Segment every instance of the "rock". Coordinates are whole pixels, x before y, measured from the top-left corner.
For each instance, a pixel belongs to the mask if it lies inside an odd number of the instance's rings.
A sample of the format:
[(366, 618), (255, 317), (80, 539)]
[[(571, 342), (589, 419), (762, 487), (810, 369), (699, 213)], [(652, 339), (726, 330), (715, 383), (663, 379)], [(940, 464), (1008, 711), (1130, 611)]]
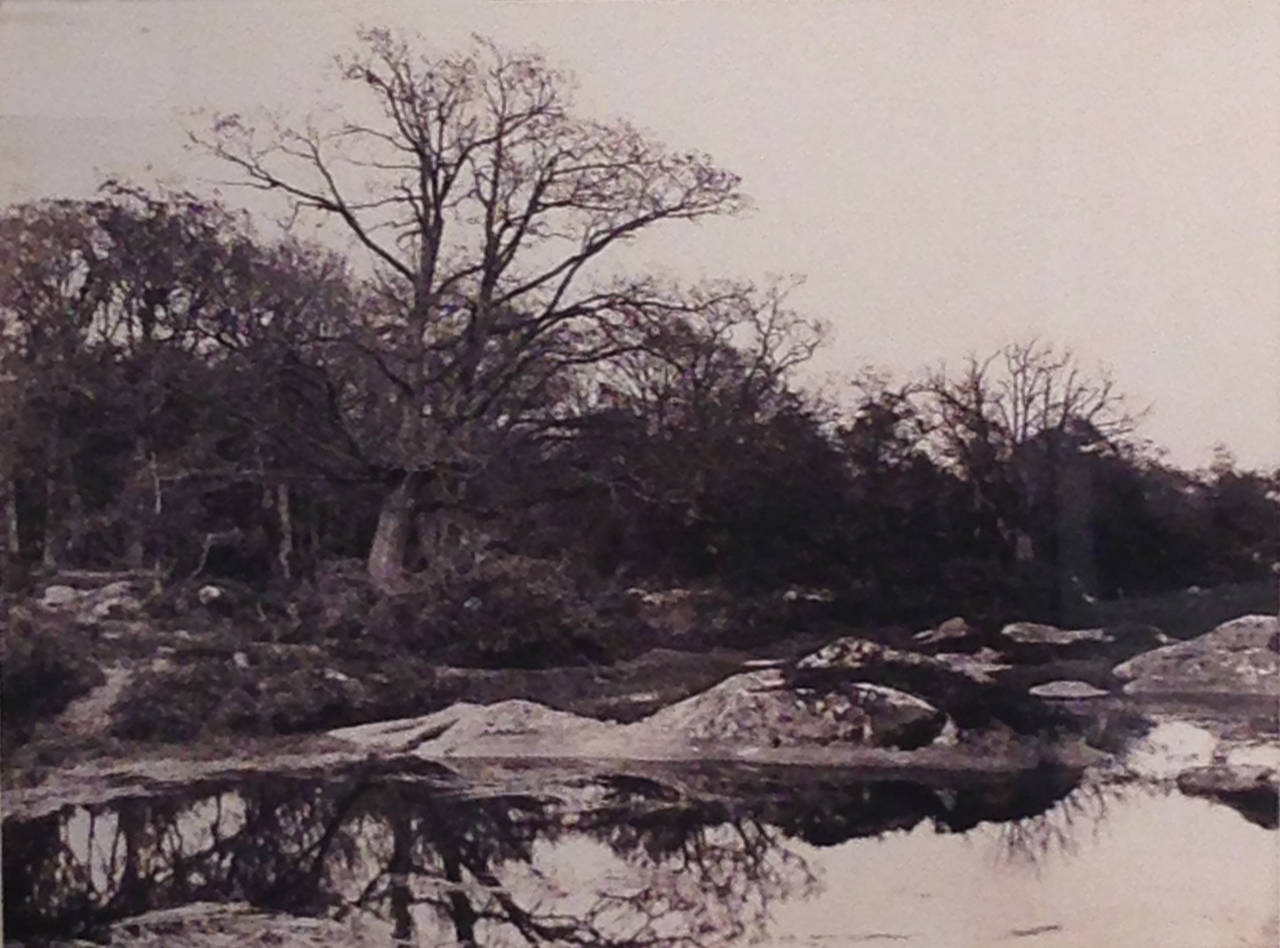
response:
[(200, 588), (197, 593), (197, 598), (200, 604), (206, 608), (222, 602), (226, 599), (226, 594), (224, 590), (217, 586), (209, 584)]
[(882, 685), (856, 681), (827, 693), (798, 693), (786, 686), (782, 673), (764, 671), (736, 675), (717, 685), (628, 726), (628, 742), (643, 745), (673, 741), (683, 745), (790, 746), (812, 744), (852, 743), (873, 746), (918, 747), (931, 742), (941, 730), (947, 718), (929, 703), (913, 695)]
[(864, 639), (849, 637), (837, 640), (797, 662), (787, 673), (789, 684), (796, 688), (806, 687), (829, 691), (843, 682), (862, 681), (891, 686), (920, 697), (952, 717), (962, 730), (987, 727), (994, 721), (1004, 722), (1023, 735), (1062, 725), (1062, 711), (1025, 691), (1004, 685), (994, 677), (994, 669), (985, 662), (991, 654), (963, 655), (930, 656), (893, 649)]
[(1080, 642), (1107, 642), (1112, 640), (1105, 630), (1100, 628), (1076, 630), (1065, 630), (1050, 625), (1028, 622), (1015, 622), (1005, 626), (999, 633), (1002, 640), (1019, 644), (1056, 645), (1073, 645)]
[(1188, 770), (1207, 766), (1212, 762), (1218, 741), (1217, 737), (1205, 729), (1185, 722), (1175, 721), (1158, 725), (1134, 745), (1123, 755), (1122, 764), (1131, 773), (1137, 776), (1154, 779), (1171, 779)]
[(976, 647), (976, 633), (963, 617), (953, 617), (940, 624), (937, 628), (924, 630), (916, 634), (913, 639), (918, 646), (925, 648), (936, 646), (941, 647), (947, 646), (956, 648), (971, 644)]
[(959, 730), (952, 718), (948, 717), (942, 729), (935, 738), (933, 743), (937, 746), (952, 747), (959, 745)]
[(817, 673), (826, 671), (900, 668), (910, 673), (926, 674), (931, 673), (964, 677), (972, 683), (985, 685), (993, 682), (990, 673), (1009, 667), (990, 661), (1000, 656), (989, 650), (981, 650), (978, 654), (944, 653), (934, 656), (891, 648), (865, 639), (845, 636), (802, 658), (794, 665), (798, 673)]
[(237, 651), (232, 655), (232, 660), (235, 667), (242, 670), (246, 670), (250, 668), (251, 664), (246, 653), (242, 651)]
[(1042, 623), (1016, 622), (1005, 626), (999, 634), (999, 650), (1011, 660), (1021, 664), (1041, 663), (1077, 659), (1103, 659), (1115, 662), (1172, 641), (1154, 626), (1131, 623), (1124, 623), (1103, 628), (1064, 629)]
[(1001, 656), (992, 649), (985, 647), (972, 654), (960, 653), (938, 653), (933, 656), (934, 660), (983, 684), (994, 684), (999, 674), (1014, 666), (1000, 661)]
[(1138, 655), (1114, 668), (1114, 676), (1126, 682), (1125, 694), (1207, 694), (1280, 696), (1280, 656), (1276, 649), (1279, 622), (1275, 616), (1249, 615), (1224, 623), (1198, 638), (1166, 646)]
[(45, 589), (40, 604), (47, 608), (60, 609), (76, 605), (81, 601), (81, 593), (72, 587), (63, 585), (51, 585)]
[(1224, 763), (1230, 767), (1261, 767), (1280, 772), (1280, 746), (1272, 742), (1248, 742), (1233, 746), (1227, 751), (1224, 757)]
[(95, 598), (104, 599), (127, 597), (133, 598), (135, 594), (135, 588), (132, 582), (125, 580), (110, 583), (97, 589), (93, 594)]
[(1037, 685), (1029, 689), (1030, 694), (1041, 698), (1058, 699), (1089, 699), (1107, 696), (1108, 692), (1093, 686), (1084, 681), (1074, 680), (1060, 680)]
[(130, 593), (109, 596), (95, 595), (89, 609), (80, 618), (94, 622), (98, 622), (110, 619), (127, 619), (137, 616), (142, 610), (142, 603)]
[(1037, 662), (1068, 658), (1081, 657), (1113, 643), (1114, 639), (1102, 628), (1067, 630), (1045, 624), (1029, 622), (1015, 622), (1005, 626), (999, 633), (1001, 651), (1017, 662)]
[(1251, 822), (1268, 829), (1276, 829), (1280, 824), (1280, 777), (1275, 768), (1262, 766), (1236, 766), (1221, 764), (1186, 771), (1177, 778), (1177, 786), (1184, 794), (1212, 799), (1230, 806)]

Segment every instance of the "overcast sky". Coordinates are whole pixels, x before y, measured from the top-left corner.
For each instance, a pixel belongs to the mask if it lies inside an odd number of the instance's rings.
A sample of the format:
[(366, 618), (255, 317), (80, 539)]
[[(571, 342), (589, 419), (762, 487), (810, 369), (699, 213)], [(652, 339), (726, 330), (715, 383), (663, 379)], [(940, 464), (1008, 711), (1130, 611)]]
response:
[(409, 26), (442, 50), (460, 47), (474, 30), (510, 46), (535, 46), (578, 75), (583, 112), (629, 118), (673, 147), (702, 149), (742, 177), (757, 209), (745, 218), (668, 231), (643, 249), (655, 262), (694, 275), (805, 274), (795, 305), (832, 323), (833, 339), (813, 374), (848, 373), (869, 362), (903, 373), (1035, 335), (1074, 347), (1087, 365), (1106, 363), (1135, 404), (1154, 406), (1143, 431), (1188, 467), (1207, 463), (1213, 443), (1224, 442), (1246, 466), (1280, 466), (1280, 5), (1271, 0), (968, 2), (964, 0), (845, 2), (312, 2), (308, 0), (0, 0), (0, 202), (88, 193), (106, 172), (199, 187), (202, 170), (183, 152), (181, 127), (194, 107), (247, 111), (261, 105), (301, 112), (338, 96), (328, 65), (360, 24)]

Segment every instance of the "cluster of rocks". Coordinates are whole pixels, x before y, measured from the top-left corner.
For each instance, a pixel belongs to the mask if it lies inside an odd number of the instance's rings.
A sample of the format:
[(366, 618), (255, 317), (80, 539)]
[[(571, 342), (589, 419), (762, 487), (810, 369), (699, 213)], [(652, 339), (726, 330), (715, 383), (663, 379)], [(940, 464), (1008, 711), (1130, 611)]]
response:
[[(1014, 688), (1000, 678), (1014, 666), (1006, 653), (993, 651), (918, 653), (853, 637), (841, 638), (796, 661), (746, 669), (706, 690), (627, 725), (589, 719), (527, 701), (507, 701), (487, 706), (460, 704), (429, 716), (336, 730), (332, 736), (374, 752), (425, 756), (674, 757), (704, 754), (753, 755), (775, 748), (842, 747), (913, 750), (929, 746), (982, 748), (983, 735), (1019, 732), (1040, 740), (1064, 722), (1054, 708), (1096, 705), (1103, 715), (1159, 690), (1265, 694), (1280, 697), (1276, 618), (1247, 615), (1191, 641), (1162, 645), (1120, 663), (1112, 693), (1087, 682), (1064, 680)], [(1120, 775), (1173, 783), (1188, 793), (1224, 800), (1264, 826), (1274, 824), (1280, 783), (1280, 749), (1231, 742), (1186, 720), (1157, 720), (1157, 727), (1113, 758)], [(1113, 647), (1118, 636), (1108, 630), (1064, 630), (1021, 624), (1006, 631), (1011, 642)], [(959, 641), (959, 623), (930, 632), (933, 643)]]
[(134, 580), (122, 579), (89, 588), (78, 588), (64, 584), (54, 584), (47, 586), (38, 604), (44, 609), (70, 615), (78, 622), (84, 624), (95, 624), (110, 620), (127, 620), (136, 618), (141, 614), (143, 606), (139, 597), (137, 584)]

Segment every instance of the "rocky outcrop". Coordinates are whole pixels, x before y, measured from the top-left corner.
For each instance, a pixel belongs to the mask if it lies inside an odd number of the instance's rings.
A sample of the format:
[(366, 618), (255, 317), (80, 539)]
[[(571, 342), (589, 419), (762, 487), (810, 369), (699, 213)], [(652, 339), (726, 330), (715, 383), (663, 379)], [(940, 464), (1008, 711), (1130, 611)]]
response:
[(889, 686), (917, 695), (951, 717), (961, 729), (985, 728), (997, 721), (1021, 734), (1032, 734), (1065, 724), (1058, 712), (1041, 699), (1002, 684), (994, 677), (1000, 667), (987, 661), (991, 655), (966, 656), (957, 654), (935, 657), (893, 649), (855, 636), (838, 640), (799, 660), (787, 673), (791, 687), (833, 690), (842, 681), (860, 681)]
[(1280, 630), (1275, 616), (1249, 615), (1227, 622), (1200, 637), (1143, 653), (1117, 666), (1113, 675), (1125, 682), (1124, 693), (1135, 695), (1185, 695), (1280, 696)]
[(627, 740), (642, 744), (673, 739), (695, 745), (707, 743), (770, 746), (846, 743), (880, 747), (916, 748), (929, 743), (941, 732), (947, 717), (925, 700), (887, 686), (853, 682), (831, 690), (789, 689), (781, 672), (771, 670), (737, 675), (700, 694), (663, 709), (630, 726)]
[(927, 702), (891, 688), (868, 684), (851, 684), (838, 691), (799, 694), (786, 687), (781, 672), (769, 670), (735, 675), (717, 685), (627, 726), (599, 721), (518, 699), (482, 706), (463, 703), (421, 718), (372, 724), (330, 732), (332, 736), (382, 754), (410, 753), (428, 757), (485, 756), (622, 757), (630, 755), (681, 756), (711, 748), (733, 752), (764, 748), (847, 745), (911, 749), (929, 744), (942, 730), (946, 717)]

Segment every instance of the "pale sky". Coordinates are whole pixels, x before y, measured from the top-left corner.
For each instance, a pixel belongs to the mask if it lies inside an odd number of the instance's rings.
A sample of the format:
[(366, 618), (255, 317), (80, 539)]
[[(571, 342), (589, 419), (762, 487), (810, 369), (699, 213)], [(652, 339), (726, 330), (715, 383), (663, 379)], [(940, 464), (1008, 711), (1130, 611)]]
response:
[(262, 105), (298, 113), (340, 96), (327, 65), (362, 23), (420, 30), (441, 52), (462, 46), (474, 31), (510, 46), (534, 46), (577, 75), (584, 114), (626, 117), (675, 148), (704, 150), (740, 176), (757, 209), (741, 218), (667, 230), (638, 249), (647, 261), (691, 276), (804, 274), (795, 307), (831, 322), (834, 337), (810, 374), (851, 373), (868, 362), (902, 373), (1034, 335), (1074, 347), (1086, 364), (1107, 363), (1135, 406), (1154, 406), (1143, 432), (1185, 466), (1206, 464), (1214, 442), (1224, 442), (1246, 466), (1280, 466), (1280, 5), (1271, 0), (1037, 0), (865, 0), (861, 2), (315, 2), (311, 0), (0, 0), (0, 202), (88, 193), (107, 172), (201, 188), (202, 166), (182, 151), (182, 125), (194, 107), (249, 111)]

